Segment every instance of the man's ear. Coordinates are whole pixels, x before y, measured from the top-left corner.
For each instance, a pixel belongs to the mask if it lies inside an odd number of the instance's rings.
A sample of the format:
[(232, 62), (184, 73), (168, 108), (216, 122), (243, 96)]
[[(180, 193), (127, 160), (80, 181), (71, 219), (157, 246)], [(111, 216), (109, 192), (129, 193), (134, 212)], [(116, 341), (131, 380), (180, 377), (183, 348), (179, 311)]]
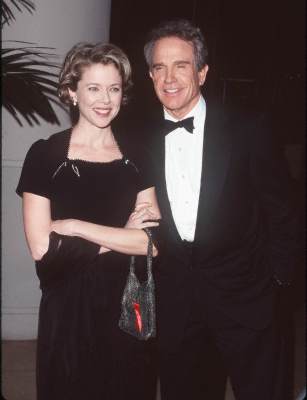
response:
[(204, 83), (206, 79), (207, 73), (209, 69), (209, 66), (207, 65), (205, 65), (198, 73), (199, 84), (201, 87)]
[(149, 75), (152, 80), (153, 78), (153, 76), (151, 70), (149, 70)]

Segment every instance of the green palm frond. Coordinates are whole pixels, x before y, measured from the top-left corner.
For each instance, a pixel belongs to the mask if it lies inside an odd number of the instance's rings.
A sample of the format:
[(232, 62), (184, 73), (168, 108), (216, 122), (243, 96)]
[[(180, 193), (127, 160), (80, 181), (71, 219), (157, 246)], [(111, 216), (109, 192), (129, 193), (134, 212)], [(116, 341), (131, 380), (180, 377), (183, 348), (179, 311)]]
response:
[(24, 8), (26, 10), (32, 14), (35, 9), (35, 7), (34, 3), (30, 0), (1, 0), (1, 26), (8, 24), (9, 26), (10, 22), (11, 22), (15, 20), (15, 16), (13, 10), (14, 8), (21, 12), (22, 12)]
[[(57, 96), (57, 80), (59, 66), (49, 60), (56, 56), (48, 52), (50, 48), (46, 47), (30, 46), (25, 47), (4, 48), (1, 50), (2, 58), (2, 96), (3, 100), (2, 104), (21, 126), (23, 125), (20, 117), (23, 116), (29, 125), (39, 124), (38, 116), (51, 123), (60, 123), (51, 105), (56, 104), (62, 107)], [(25, 42), (14, 42), (20, 44)]]

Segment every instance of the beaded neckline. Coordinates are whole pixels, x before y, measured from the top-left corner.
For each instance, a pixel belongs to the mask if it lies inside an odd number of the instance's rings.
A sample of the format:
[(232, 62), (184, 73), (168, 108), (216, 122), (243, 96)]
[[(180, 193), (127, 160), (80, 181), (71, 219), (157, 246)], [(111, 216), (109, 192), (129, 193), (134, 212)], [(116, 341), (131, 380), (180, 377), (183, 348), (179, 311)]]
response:
[[(121, 163), (126, 166), (130, 165), (138, 174), (140, 172), (134, 163), (123, 155), (121, 158), (105, 162), (101, 161), (94, 161), (79, 159), (78, 158), (72, 159), (68, 158), (72, 130), (71, 128), (67, 134), (67, 137), (65, 145), (65, 159), (56, 169), (52, 176), (53, 180), (63, 167), (70, 167), (75, 175), (79, 178), (81, 177), (78, 166), (80, 163), (90, 165), (109, 165), (117, 163)], [(120, 148), (121, 153), (123, 153)]]

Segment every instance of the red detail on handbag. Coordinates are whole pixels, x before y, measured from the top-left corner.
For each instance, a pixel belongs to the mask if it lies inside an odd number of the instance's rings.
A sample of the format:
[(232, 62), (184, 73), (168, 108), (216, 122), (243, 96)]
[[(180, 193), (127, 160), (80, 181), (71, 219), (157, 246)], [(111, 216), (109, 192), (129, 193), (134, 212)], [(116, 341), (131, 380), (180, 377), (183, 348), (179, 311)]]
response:
[(136, 327), (140, 333), (142, 330), (142, 322), (140, 310), (140, 306), (139, 303), (135, 303), (134, 301), (133, 306), (135, 312), (136, 318)]

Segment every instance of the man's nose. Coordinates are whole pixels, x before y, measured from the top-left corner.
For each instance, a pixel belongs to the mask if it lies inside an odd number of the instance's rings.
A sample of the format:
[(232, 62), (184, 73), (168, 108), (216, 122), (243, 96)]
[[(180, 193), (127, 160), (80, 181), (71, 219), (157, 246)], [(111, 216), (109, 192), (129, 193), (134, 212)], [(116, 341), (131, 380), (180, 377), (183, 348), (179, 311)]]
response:
[(174, 81), (175, 79), (175, 75), (173, 69), (169, 68), (171, 69), (167, 69), (165, 75), (165, 83), (170, 83)]

